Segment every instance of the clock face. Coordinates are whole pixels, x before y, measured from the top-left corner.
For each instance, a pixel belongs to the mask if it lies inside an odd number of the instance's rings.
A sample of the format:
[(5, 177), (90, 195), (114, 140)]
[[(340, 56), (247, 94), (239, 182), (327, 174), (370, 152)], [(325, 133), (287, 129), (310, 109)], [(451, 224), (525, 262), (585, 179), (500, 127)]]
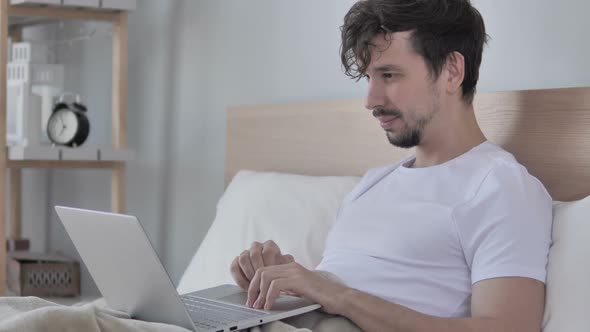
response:
[(52, 114), (48, 122), (48, 133), (52, 141), (58, 144), (67, 144), (72, 141), (76, 134), (78, 130), (79, 123), (75, 113), (70, 110), (66, 109), (62, 109)]

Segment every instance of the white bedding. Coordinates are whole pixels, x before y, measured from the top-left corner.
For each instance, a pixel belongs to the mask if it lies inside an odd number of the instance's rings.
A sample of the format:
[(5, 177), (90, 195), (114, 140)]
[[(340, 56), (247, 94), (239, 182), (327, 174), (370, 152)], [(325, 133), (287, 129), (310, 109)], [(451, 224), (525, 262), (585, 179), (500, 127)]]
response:
[(184, 328), (165, 324), (144, 322), (130, 319), (125, 313), (108, 309), (101, 300), (72, 306), (65, 306), (46, 301), (36, 297), (1, 297), (0, 302), (0, 332), (23, 332), (112, 332), (187, 332)]
[(229, 269), (232, 260), (255, 241), (263, 242), (272, 239), (277, 243), (284, 253), (293, 255), (296, 261), (306, 268), (313, 269), (319, 264), (323, 252), (325, 239), (336, 216), (337, 211), (344, 196), (350, 192), (360, 179), (360, 177), (308, 176), (267, 172), (240, 171), (234, 178), (218, 203), (216, 217), (207, 234), (183, 275), (178, 286), (178, 292), (182, 294), (234, 282)]
[[(355, 184), (359, 178), (341, 177), (324, 178), (243, 172), (234, 181), (218, 205), (218, 215), (202, 246), (196, 254), (185, 274), (179, 288), (182, 293), (220, 284), (225, 281), (232, 282), (226, 259), (230, 259), (252, 241), (278, 237), (280, 246), (313, 268), (321, 256), (323, 239), (335, 215), (340, 201)], [(543, 328), (543, 332), (566, 331), (590, 331), (589, 303), (590, 293), (590, 265), (584, 263), (590, 255), (590, 197), (578, 201), (555, 204), (554, 211), (553, 244), (549, 259), (547, 286), (547, 300)], [(97, 302), (69, 307), (62, 306), (36, 298), (20, 298), (0, 297), (0, 332), (75, 331), (117, 331), (121, 332), (150, 331), (174, 332), (187, 330), (174, 326), (131, 320), (126, 314), (107, 309), (101, 302)], [(299, 317), (254, 328), (251, 332), (358, 331), (356, 327), (344, 318), (326, 316), (316, 311)]]
[[(145, 322), (131, 319), (127, 314), (107, 308), (102, 300), (70, 306), (65, 306), (46, 301), (36, 297), (1, 297), (0, 302), (0, 332), (77, 332), (81, 331), (88, 332), (187, 332), (184, 328), (165, 324)], [(253, 332), (306, 332), (311, 330), (317, 332), (337, 331), (344, 332), (358, 332), (359, 330), (345, 318), (326, 315), (318, 312), (313, 312), (293, 318), (284, 322), (276, 322), (250, 329)]]
[[(340, 202), (360, 179), (352, 177), (318, 177), (289, 174), (241, 171), (234, 178), (217, 206), (217, 215), (205, 239), (182, 277), (179, 287), (181, 293), (198, 290), (220, 284), (233, 282), (228, 267), (232, 259), (253, 242), (274, 239), (285, 252), (291, 254), (305, 267), (314, 268), (321, 258), (324, 240), (336, 215)], [(554, 204), (553, 246), (550, 251), (548, 270), (546, 304), (543, 325), (543, 332), (580, 331), (590, 331), (590, 267), (587, 263), (590, 252), (590, 197), (577, 201)]]

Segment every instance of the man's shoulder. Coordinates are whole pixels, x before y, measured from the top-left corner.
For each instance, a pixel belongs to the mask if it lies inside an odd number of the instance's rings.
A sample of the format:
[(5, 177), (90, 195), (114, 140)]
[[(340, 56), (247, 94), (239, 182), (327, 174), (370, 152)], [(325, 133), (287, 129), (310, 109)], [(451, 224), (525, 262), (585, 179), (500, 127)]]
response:
[(487, 173), (484, 179), (481, 179), (485, 182), (494, 182), (505, 183), (518, 186), (519, 185), (528, 185), (545, 189), (543, 185), (536, 177), (529, 173), (529, 172), (525, 165), (521, 164), (511, 153), (497, 146), (491, 148), (489, 152), (482, 155), (481, 163), (488, 165)]
[(473, 187), (472, 195), (481, 190), (483, 186), (497, 185), (500, 191), (508, 185), (513, 186), (523, 185), (537, 187), (544, 189), (543, 184), (534, 176), (529, 173), (525, 165), (521, 164), (512, 153), (495, 144), (488, 142), (461, 163), (456, 165), (455, 174), (466, 179)]
[(512, 154), (498, 145), (490, 142), (486, 142), (476, 149), (475, 149), (469, 153), (467, 158), (463, 159), (461, 163), (457, 166), (460, 168), (464, 168), (463, 171), (469, 171), (469, 169), (478, 170), (483, 172), (486, 174), (496, 168), (509, 167), (523, 167)]
[(529, 172), (525, 165), (521, 164), (511, 153), (499, 147), (481, 155), (479, 162), (483, 171), (480, 176), (469, 200), (476, 199), (476, 195), (481, 199), (487, 196), (501, 197), (503, 201), (510, 201), (516, 204), (522, 200), (550, 202), (551, 198), (541, 181)]
[(503, 200), (532, 195), (545, 201), (549, 196), (543, 184), (533, 175), (529, 173), (527, 168), (516, 159), (514, 155), (500, 146), (490, 142), (486, 142), (472, 152), (460, 162), (455, 164), (447, 174), (461, 191), (457, 196), (456, 204), (461, 205), (470, 201), (477, 197), (496, 196), (501, 195)]

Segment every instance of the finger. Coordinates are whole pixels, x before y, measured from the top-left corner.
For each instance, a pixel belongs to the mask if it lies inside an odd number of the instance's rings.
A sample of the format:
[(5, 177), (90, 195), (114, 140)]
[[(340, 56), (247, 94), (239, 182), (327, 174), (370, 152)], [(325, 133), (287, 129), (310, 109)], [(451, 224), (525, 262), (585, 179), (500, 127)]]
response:
[(257, 299), (258, 298), (261, 286), (260, 285), (261, 275), (264, 270), (264, 267), (263, 269), (259, 269), (255, 274), (254, 278), (251, 281), (247, 291), (248, 293), (247, 301), (246, 305), (250, 307), (254, 307), (254, 303)]
[(255, 271), (251, 263), (249, 251), (246, 250), (239, 256), (238, 261), (239, 265), (247, 279), (250, 280), (254, 277)]
[(288, 254), (289, 255), (282, 255), (281, 258), (281, 264), (286, 264), (291, 263), (295, 261), (294, 257), (292, 255)]
[(269, 288), (274, 279), (276, 279), (274, 271), (265, 269), (261, 270), (260, 277), (260, 285), (258, 297), (254, 303), (254, 308), (261, 309), (263, 308)]
[(269, 266), (281, 264), (278, 260), (278, 256), (279, 258), (281, 254), (279, 248), (274, 241), (270, 240), (272, 241), (266, 241), (263, 245), (262, 254), (265, 266)]
[(271, 310), (273, 305), (274, 305), (275, 301), (280, 295), (281, 291), (286, 291), (289, 283), (289, 279), (276, 279), (271, 282), (266, 296), (264, 299), (264, 310)]
[(263, 248), (262, 244), (258, 242), (254, 242), (251, 247), (250, 250), (250, 259), (255, 273), (258, 269), (259, 269), (265, 266), (264, 261), (262, 256), (262, 252)]
[(239, 287), (243, 289), (243, 290), (247, 290), (250, 284), (249, 280), (246, 277), (243, 273), (241, 268), (240, 267), (238, 261), (238, 257), (236, 257), (232, 262), (230, 266), (230, 270), (232, 277)]

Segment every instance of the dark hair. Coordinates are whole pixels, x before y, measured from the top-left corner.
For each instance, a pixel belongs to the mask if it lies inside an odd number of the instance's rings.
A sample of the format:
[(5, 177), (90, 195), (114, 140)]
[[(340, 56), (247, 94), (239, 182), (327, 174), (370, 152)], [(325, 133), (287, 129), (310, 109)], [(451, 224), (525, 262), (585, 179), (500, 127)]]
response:
[(423, 57), (434, 79), (438, 78), (447, 59), (455, 51), (463, 55), (465, 62), (465, 74), (462, 86), (463, 97), (468, 103), (472, 102), (479, 76), (479, 69), (482, 58), (483, 46), (488, 40), (483, 19), (479, 11), (472, 6), (469, 0), (361, 0), (352, 6), (344, 19), (344, 24), (341, 28), (342, 37), (341, 58), (346, 75), (356, 79), (363, 77), (371, 60), (370, 44), (376, 36), (395, 32), (412, 31), (411, 40), (414, 50)]

